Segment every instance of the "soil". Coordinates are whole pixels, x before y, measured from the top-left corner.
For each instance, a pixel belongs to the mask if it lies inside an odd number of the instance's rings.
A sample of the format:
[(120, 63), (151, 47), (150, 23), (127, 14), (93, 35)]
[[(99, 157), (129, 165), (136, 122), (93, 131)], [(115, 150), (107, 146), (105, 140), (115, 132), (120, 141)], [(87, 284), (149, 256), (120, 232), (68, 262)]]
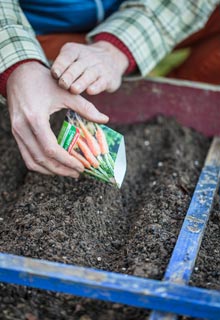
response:
[[(120, 191), (109, 185), (83, 176), (77, 181), (70, 178), (56, 177), (49, 177), (27, 171), (18, 151), (15, 141), (11, 135), (8, 116), (6, 108), (0, 107), (0, 250), (7, 253), (62, 262), (156, 279), (162, 278), (174, 246), (211, 141), (191, 129), (181, 127), (172, 119), (157, 118), (148, 123), (113, 128), (125, 134), (128, 167), (126, 177)], [(148, 310), (76, 297), (68, 295), (5, 284), (0, 284), (0, 320), (48, 320), (52, 319), (67, 320), (145, 320), (149, 314)], [(220, 214), (219, 201), (216, 201), (203, 241), (191, 282), (192, 285), (213, 289), (220, 289)], [(59, 115), (53, 130), (57, 131), (62, 122)]]

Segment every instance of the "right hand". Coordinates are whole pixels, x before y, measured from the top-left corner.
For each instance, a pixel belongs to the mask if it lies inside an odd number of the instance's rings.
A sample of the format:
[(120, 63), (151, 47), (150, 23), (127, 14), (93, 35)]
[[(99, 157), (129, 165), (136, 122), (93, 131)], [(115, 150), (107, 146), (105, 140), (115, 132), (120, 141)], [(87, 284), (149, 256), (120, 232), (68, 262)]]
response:
[(66, 43), (61, 49), (60, 53), (52, 65), (51, 72), (55, 79), (57, 79), (59, 86), (75, 94), (80, 94), (86, 90), (88, 94), (95, 95), (104, 91), (113, 92), (117, 90), (121, 85), (122, 77), (129, 64), (127, 56), (120, 50), (117, 47), (106, 41), (99, 41), (90, 45), (86, 44), (85, 45), (76, 43)]
[(98, 111), (92, 104), (82, 97), (78, 95), (74, 95), (58, 87), (57, 83), (51, 76), (49, 69), (37, 62), (28, 62), (17, 67), (10, 76), (7, 82), (7, 100), (11, 120), (12, 132), (16, 140), (21, 153), (28, 169), (45, 174), (55, 174), (77, 178), (84, 168), (80, 162), (75, 158), (69, 155), (62, 147), (58, 145), (57, 140), (50, 127), (49, 120), (51, 114), (63, 108), (72, 109), (88, 120), (101, 123), (107, 123), (108, 117)]

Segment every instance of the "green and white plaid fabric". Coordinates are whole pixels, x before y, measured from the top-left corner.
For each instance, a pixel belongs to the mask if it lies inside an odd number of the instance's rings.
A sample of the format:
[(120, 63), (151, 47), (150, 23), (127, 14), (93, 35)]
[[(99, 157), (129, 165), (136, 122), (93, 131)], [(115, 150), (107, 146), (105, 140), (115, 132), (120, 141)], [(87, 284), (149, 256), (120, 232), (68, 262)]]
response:
[[(149, 73), (160, 60), (178, 43), (192, 33), (200, 29), (205, 23), (216, 6), (220, 1), (212, 0), (143, 0), (138, 0), (134, 1), (126, 1), (121, 5), (120, 10), (113, 15), (89, 33), (87, 37), (88, 41), (92, 41), (92, 37), (101, 32), (107, 32), (113, 34), (123, 41), (132, 53), (143, 76)], [(15, 63), (27, 59), (38, 59), (47, 65), (47, 60), (39, 44), (31, 27), (20, 8), (18, 0), (0, 0), (0, 73), (1, 73)]]
[(202, 28), (212, 12), (220, 1), (210, 0), (138, 0), (134, 1), (125, 1), (121, 6), (120, 10), (113, 15), (87, 35), (90, 42), (92, 37), (101, 32), (108, 32), (118, 37), (131, 51), (136, 61), (142, 76), (147, 75), (165, 55), (172, 50), (174, 46), (191, 34)]
[(19, 61), (30, 59), (36, 59), (41, 61), (47, 65), (48, 63), (46, 58), (37, 40), (36, 40), (34, 32), (29, 23), (25, 17), (21, 9), (17, 0), (0, 0), (0, 73), (4, 72), (8, 68)]

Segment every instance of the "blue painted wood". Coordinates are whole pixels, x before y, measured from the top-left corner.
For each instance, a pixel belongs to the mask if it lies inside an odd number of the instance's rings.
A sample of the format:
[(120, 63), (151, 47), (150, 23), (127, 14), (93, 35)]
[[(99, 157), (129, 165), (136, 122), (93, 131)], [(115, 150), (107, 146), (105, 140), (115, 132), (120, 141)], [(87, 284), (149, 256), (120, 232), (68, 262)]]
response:
[(145, 279), (127, 275), (95, 270), (87, 268), (72, 266), (63, 264), (5, 254), (0, 253), (0, 281), (8, 283), (12, 283), (37, 288), (57, 291), (81, 296), (127, 304), (138, 307), (167, 311), (171, 310), (176, 313), (198, 317), (204, 317), (208, 319), (220, 319), (220, 293), (216, 291), (212, 291), (164, 282), (153, 280)]
[[(219, 182), (220, 178), (219, 174), (220, 170), (220, 138), (215, 138), (213, 141), (198, 182), (191, 201), (190, 205), (180, 232), (171, 258), (169, 264), (165, 273), (164, 280), (174, 283), (182, 284), (186, 284), (189, 282), (199, 250), (204, 233), (205, 228), (208, 221), (215, 195), (218, 189)], [(150, 320), (174, 320), (178, 317), (172, 314), (168, 315), (163, 313), (153, 312), (150, 317)]]

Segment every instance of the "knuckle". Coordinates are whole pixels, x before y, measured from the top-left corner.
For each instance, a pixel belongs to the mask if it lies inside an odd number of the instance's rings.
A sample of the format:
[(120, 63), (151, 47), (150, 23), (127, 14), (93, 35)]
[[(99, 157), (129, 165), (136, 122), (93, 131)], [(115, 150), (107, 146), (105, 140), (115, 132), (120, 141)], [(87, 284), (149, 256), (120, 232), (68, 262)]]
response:
[(73, 170), (70, 172), (68, 172), (67, 176), (69, 176), (73, 178), (79, 178), (79, 173)]
[(117, 83), (113, 86), (113, 91), (112, 92), (116, 91), (121, 85), (121, 81), (117, 81), (119, 82)]
[(58, 82), (60, 87), (67, 89), (69, 88), (69, 81), (67, 81), (67, 79), (65, 77), (61, 77)]
[(55, 158), (56, 154), (56, 152), (55, 148), (50, 146), (51, 147), (46, 147), (45, 150), (45, 154), (50, 158)]
[(68, 177), (72, 175), (73, 173), (66, 169), (62, 167), (56, 167), (55, 170), (56, 174), (60, 175), (61, 176)]
[(84, 70), (86, 65), (85, 64), (83, 61), (79, 60), (75, 63), (74, 68), (75, 72), (80, 73), (78, 72), (82, 72), (82, 70)]
[(97, 75), (95, 71), (93, 73), (92, 71), (90, 72), (85, 73), (85, 74), (82, 80), (83, 80), (83, 84), (84, 82), (87, 86), (88, 85), (92, 82), (97, 78)]
[(74, 172), (73, 174), (72, 172), (72, 177), (77, 179), (78, 177), (79, 179), (79, 173)]
[(19, 134), (22, 129), (23, 125), (23, 121), (20, 119), (14, 119), (12, 122), (12, 133), (15, 134)]
[(55, 171), (55, 172), (60, 174), (62, 171), (62, 167), (63, 169), (62, 165), (55, 161), (53, 163), (53, 168)]
[(116, 88), (110, 87), (109, 88), (108, 87), (106, 91), (110, 93), (114, 93), (112, 92), (116, 91)]
[(35, 114), (31, 112), (28, 112), (26, 116), (26, 119), (29, 124), (31, 124), (35, 123), (36, 125), (37, 122), (37, 118)]
[(65, 81), (67, 80), (70, 81), (73, 77), (72, 73), (69, 71), (65, 71), (64, 73), (60, 78), (59, 82), (62, 81), (66, 82)]
[(29, 169), (27, 170), (33, 171), (37, 171), (37, 166), (32, 162), (28, 161), (24, 163), (27, 165), (25, 166)]
[(100, 63), (98, 63), (97, 65), (96, 63), (95, 70), (97, 74), (97, 75), (102, 76), (104, 72), (104, 69), (105, 71), (106, 67)]
[(70, 49), (74, 49), (75, 44), (71, 42), (68, 42), (66, 43), (62, 46), (61, 51), (69, 50)]
[(35, 136), (39, 136), (41, 135), (42, 127), (40, 119), (40, 117), (33, 113), (28, 113), (26, 116), (27, 123), (30, 125), (32, 131)]
[(116, 82), (109, 81), (109, 83), (107, 85), (107, 91), (111, 93), (116, 91), (120, 86), (121, 82), (119, 81), (114, 81)]
[(35, 158), (34, 156), (34, 161), (39, 165), (41, 166), (45, 166), (45, 160), (36, 156)]
[(79, 94), (84, 91), (86, 87), (87, 87), (89, 83), (88, 80), (83, 79), (79, 81), (76, 81), (76, 82), (72, 84), (73, 89)]
[(108, 86), (107, 83), (106, 79), (99, 79), (99, 81), (97, 81), (96, 86), (96, 90), (99, 92), (101, 92), (107, 89)]
[(88, 81), (89, 83), (91, 76), (88, 72), (87, 72), (83, 74), (79, 82), (81, 84), (87, 84)]
[(75, 85), (71, 85), (70, 88), (70, 93), (77, 94), (79, 94), (79, 92), (75, 87)]
[(53, 68), (53, 70), (54, 72), (54, 69), (58, 69), (61, 70), (62, 73), (64, 69), (65, 70), (66, 67), (64, 62), (63, 61), (62, 62), (63, 58), (59, 58)]
[(100, 81), (100, 87), (103, 89), (107, 88), (108, 84), (108, 80), (107, 82), (106, 78), (102, 78)]

